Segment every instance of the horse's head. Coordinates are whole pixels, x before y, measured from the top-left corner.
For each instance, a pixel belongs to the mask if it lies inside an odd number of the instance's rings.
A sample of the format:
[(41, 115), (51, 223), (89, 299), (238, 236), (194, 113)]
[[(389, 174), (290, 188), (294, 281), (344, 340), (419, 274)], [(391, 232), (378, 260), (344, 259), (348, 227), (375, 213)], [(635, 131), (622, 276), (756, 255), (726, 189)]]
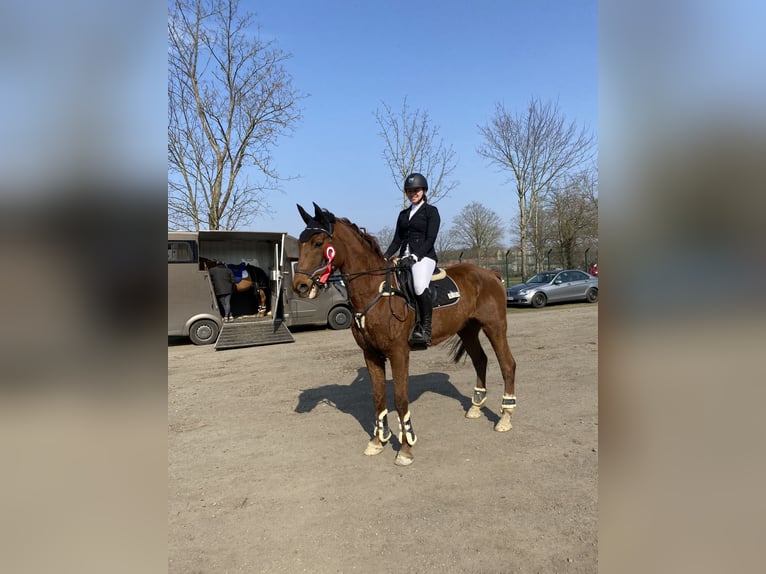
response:
[(315, 212), (314, 216), (309, 215), (301, 206), (297, 205), (298, 210), (305, 223), (306, 227), (299, 237), (299, 257), (296, 267), (292, 285), (293, 289), (299, 296), (312, 298), (316, 297), (319, 287), (325, 284), (332, 271), (340, 267), (341, 263), (336, 247), (332, 243), (334, 227), (336, 219), (333, 214), (314, 203)]

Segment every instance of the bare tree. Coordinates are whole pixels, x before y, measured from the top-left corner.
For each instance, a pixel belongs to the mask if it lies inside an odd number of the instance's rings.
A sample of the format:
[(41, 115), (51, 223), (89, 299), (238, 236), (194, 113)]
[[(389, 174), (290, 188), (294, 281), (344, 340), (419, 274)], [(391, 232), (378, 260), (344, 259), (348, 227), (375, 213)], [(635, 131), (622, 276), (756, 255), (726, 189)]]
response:
[(454, 218), (453, 223), (449, 231), (456, 245), (472, 250), (478, 258), (485, 258), (491, 250), (496, 250), (501, 243), (504, 233), (502, 227), (502, 220), (498, 214), (477, 202), (471, 202), (461, 210), (459, 214)]
[[(500, 168), (512, 172), (509, 180), (515, 182), (519, 213), (519, 242), (522, 253), (522, 276), (527, 277), (526, 263), (527, 259), (528, 235), (530, 228), (539, 229), (538, 215), (543, 192), (568, 172), (580, 166), (593, 155), (593, 135), (587, 133), (585, 127), (578, 131), (574, 122), (567, 124), (556, 103), (544, 103), (533, 97), (525, 113), (511, 116), (501, 103), (496, 104), (494, 115), (488, 124), (478, 128), (485, 141), (476, 149), (478, 154)], [(538, 265), (543, 254), (538, 253)]]
[(402, 206), (406, 208), (407, 198), (403, 188), (403, 182), (410, 173), (417, 172), (423, 174), (429, 182), (428, 199), (430, 203), (435, 203), (447, 196), (459, 183), (449, 179), (456, 167), (455, 153), (452, 146), (446, 147), (443, 140), (439, 138), (439, 128), (433, 125), (427, 112), (418, 109), (410, 110), (405, 96), (400, 111), (395, 113), (387, 103), (383, 102), (383, 110), (375, 110), (375, 116), (380, 129), (379, 135), (386, 141), (383, 155), (397, 189), (402, 190)]
[(596, 184), (592, 172), (584, 171), (567, 178), (563, 186), (552, 190), (545, 209), (550, 231), (551, 244), (557, 246), (562, 264), (566, 267), (576, 267), (585, 244), (591, 246), (597, 242), (598, 228), (597, 196), (594, 188)]
[(457, 248), (456, 239), (448, 229), (446, 232), (442, 232), (437, 235), (435, 246), (435, 250), (439, 259), (443, 258), (444, 254)]
[(238, 0), (172, 0), (169, 13), (168, 152), (168, 224), (176, 227), (190, 229), (231, 229), (247, 223), (262, 212), (268, 211), (267, 192), (276, 188), (281, 179), (271, 166), (271, 151), (280, 135), (289, 132), (302, 115), (297, 104), (300, 98), (282, 64), (290, 57), (273, 46), (273, 42), (262, 42), (253, 28), (253, 14), (240, 13)]
[(393, 239), (395, 232), (393, 228), (387, 226), (382, 229), (378, 232), (374, 234), (379, 243), (380, 247), (384, 250), (390, 245)]
[[(534, 207), (528, 219), (527, 232), (527, 236), (532, 247), (534, 255), (534, 273), (540, 272), (543, 268), (543, 258), (547, 255), (550, 243), (550, 238), (547, 232), (546, 219), (546, 215), (543, 208), (547, 199), (549, 193), (549, 189), (543, 189), (534, 204)], [(547, 261), (545, 267), (549, 267)]]

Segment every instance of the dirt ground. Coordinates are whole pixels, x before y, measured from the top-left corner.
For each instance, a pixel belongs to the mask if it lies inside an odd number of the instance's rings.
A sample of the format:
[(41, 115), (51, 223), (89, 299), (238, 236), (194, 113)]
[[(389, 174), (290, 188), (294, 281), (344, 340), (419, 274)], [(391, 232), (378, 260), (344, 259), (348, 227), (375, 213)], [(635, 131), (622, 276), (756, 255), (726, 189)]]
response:
[[(534, 309), (508, 310), (508, 341), (517, 361), (516, 408), (510, 433), (494, 432), (503, 387), (500, 372), (487, 340), (481, 338), (490, 360), (487, 404), (482, 419), (464, 419), (476, 379), (469, 359), (456, 365), (449, 360), (447, 343), (411, 355), (410, 408), (418, 441), (413, 450), (415, 461), (410, 467), (395, 467), (396, 436), (380, 456), (363, 456), (373, 425), (372, 394), (362, 355), (349, 331), (311, 330), (295, 332), (295, 343), (221, 351), (168, 340), (168, 570), (172, 573), (280, 572), (343, 573), (593, 573), (597, 572), (598, 394), (598, 306), (583, 303)], [(389, 423), (398, 429), (390, 377), (388, 385)]]

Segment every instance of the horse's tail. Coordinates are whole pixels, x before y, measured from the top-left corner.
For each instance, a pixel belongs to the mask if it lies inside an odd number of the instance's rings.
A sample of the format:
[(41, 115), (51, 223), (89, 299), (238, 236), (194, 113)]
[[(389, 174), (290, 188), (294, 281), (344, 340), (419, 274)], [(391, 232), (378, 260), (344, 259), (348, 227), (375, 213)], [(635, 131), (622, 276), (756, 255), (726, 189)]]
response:
[(450, 349), (449, 354), (454, 363), (458, 363), (465, 356), (466, 350), (464, 343), (461, 337), (455, 335), (452, 340)]

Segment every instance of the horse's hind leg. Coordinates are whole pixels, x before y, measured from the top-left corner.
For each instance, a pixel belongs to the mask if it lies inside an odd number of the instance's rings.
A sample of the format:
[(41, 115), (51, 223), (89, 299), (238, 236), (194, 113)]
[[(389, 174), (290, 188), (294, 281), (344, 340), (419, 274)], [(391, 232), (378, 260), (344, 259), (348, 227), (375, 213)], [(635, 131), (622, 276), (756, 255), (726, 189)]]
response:
[(516, 362), (509, 348), (506, 335), (507, 329), (506, 321), (490, 325), (485, 325), (483, 329), (489, 340), (497, 357), (504, 381), (504, 392), (501, 403), (501, 418), (495, 426), (495, 430), (501, 432), (509, 431), (512, 427), (511, 418), (516, 405), (515, 388), (515, 378)]
[(256, 287), (256, 292), (258, 300), (258, 309), (257, 316), (262, 317), (266, 316), (267, 312), (266, 302), (267, 303), (266, 297), (266, 293), (264, 289)]
[(461, 339), (463, 347), (470, 357), (477, 376), (472, 398), (472, 405), (466, 413), (466, 418), (473, 419), (481, 417), (481, 409), (486, 402), (486, 382), (487, 356), (480, 344), (478, 335), (481, 326), (474, 322), (470, 322), (467, 326), (457, 333)]
[(365, 350), (364, 355), (366, 364), (372, 385), (374, 406), (375, 408), (375, 420), (373, 430), (373, 436), (365, 449), (364, 454), (370, 456), (380, 454), (383, 450), (391, 435), (388, 425), (386, 402), (385, 358), (378, 355), (376, 353)]

